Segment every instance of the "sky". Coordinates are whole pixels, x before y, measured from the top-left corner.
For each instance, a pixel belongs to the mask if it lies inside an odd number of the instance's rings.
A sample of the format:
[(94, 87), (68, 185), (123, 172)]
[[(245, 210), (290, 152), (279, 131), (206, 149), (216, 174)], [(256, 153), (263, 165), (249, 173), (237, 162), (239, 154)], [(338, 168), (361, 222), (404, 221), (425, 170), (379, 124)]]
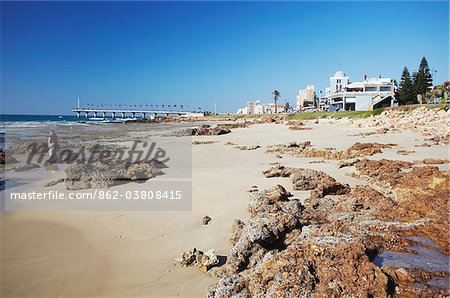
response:
[(276, 88), (281, 94), (281, 102), (287, 101), (293, 105), (298, 91), (313, 83), (318, 91), (329, 85), (329, 77), (341, 69), (354, 81), (361, 81), (364, 73), (371, 77), (389, 77), (399, 80), (404, 65), (411, 71), (418, 68), (422, 55), (427, 58), (430, 68), (436, 70), (435, 78), (438, 83), (449, 79), (449, 1), (400, 2), (381, 1), (335, 2), (117, 2), (9, 2), (1, 1), (1, 114), (70, 114), (79, 97), (82, 105), (89, 104), (178, 104), (213, 111), (216, 103), (217, 112), (234, 112), (251, 100), (273, 101), (271, 94)]

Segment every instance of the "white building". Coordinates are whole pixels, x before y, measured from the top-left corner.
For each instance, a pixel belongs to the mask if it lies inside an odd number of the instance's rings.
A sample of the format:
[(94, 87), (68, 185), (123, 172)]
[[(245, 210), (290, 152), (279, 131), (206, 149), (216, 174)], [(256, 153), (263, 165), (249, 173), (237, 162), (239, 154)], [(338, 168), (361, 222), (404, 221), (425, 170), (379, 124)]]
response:
[(395, 88), (394, 81), (389, 78), (367, 78), (364, 75), (364, 80), (361, 82), (350, 82), (349, 78), (343, 71), (337, 71), (334, 76), (330, 77), (330, 83), (329, 92), (327, 89), (325, 95), (329, 100), (330, 109), (335, 110), (351, 110), (364, 111), (376, 109), (376, 108), (392, 106), (395, 104)]
[(299, 90), (299, 92), (296, 98), (296, 102), (297, 110), (299, 110), (303, 107), (307, 106), (312, 105), (314, 104), (315, 94), (315, 89), (314, 85), (307, 85), (306, 89)]
[[(275, 113), (275, 104), (273, 103), (269, 103), (263, 104), (258, 100), (256, 101), (251, 101), (247, 102), (247, 106), (243, 108), (239, 108), (237, 111), (237, 114), (270, 114)], [(283, 104), (277, 104), (277, 113), (284, 112), (284, 108), (285, 108)]]

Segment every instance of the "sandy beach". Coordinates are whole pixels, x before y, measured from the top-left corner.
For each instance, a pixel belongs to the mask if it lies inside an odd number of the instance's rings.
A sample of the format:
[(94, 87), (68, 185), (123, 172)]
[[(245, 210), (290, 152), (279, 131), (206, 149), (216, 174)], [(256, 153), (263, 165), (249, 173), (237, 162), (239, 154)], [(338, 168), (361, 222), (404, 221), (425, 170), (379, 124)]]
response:
[[(309, 195), (309, 191), (294, 190), (288, 178), (279, 177), (268, 179), (262, 173), (276, 163), (290, 167), (311, 169), (323, 171), (337, 180), (353, 187), (367, 184), (366, 180), (349, 175), (355, 171), (354, 167), (337, 168), (339, 160), (316, 158), (301, 158), (283, 153), (281, 159), (273, 153), (265, 153), (268, 145), (310, 141), (313, 148), (343, 150), (358, 142), (395, 143), (395, 147), (383, 149), (382, 153), (366, 157), (375, 160), (385, 159), (415, 162), (426, 158), (447, 159), (449, 155), (448, 147), (444, 145), (421, 147), (427, 137), (417, 132), (405, 130), (361, 137), (360, 134), (377, 131), (375, 127), (359, 128), (349, 120), (320, 119), (317, 124), (310, 120), (306, 125), (311, 130), (291, 130), (284, 123), (255, 124), (245, 128), (235, 128), (230, 134), (210, 136), (195, 136), (191, 139), (200, 143), (192, 146), (192, 211), (28, 211), (8, 212), (2, 213), (2, 297), (172, 297), (203, 297), (207, 287), (218, 281), (213, 272), (219, 268), (213, 268), (205, 274), (196, 268), (178, 267), (176, 260), (184, 251), (195, 248), (205, 251), (213, 248), (219, 256), (226, 257), (232, 246), (229, 241), (231, 226), (235, 219), (248, 220), (247, 207), (252, 186), (257, 186), (258, 190), (265, 190), (279, 183), (303, 203)], [(132, 182), (112, 187), (110, 190), (145, 189), (148, 182), (139, 184)], [(65, 176), (61, 171), (57, 171), (35, 183), (33, 187), (42, 188), (46, 182)], [(237, 146), (260, 145), (256, 150), (238, 150)], [(208, 216), (213, 220), (207, 225), (201, 225), (203, 216)], [(399, 155), (398, 150), (414, 150), (410, 155)], [(57, 184), (52, 189), (64, 191), (64, 184)], [(441, 170), (448, 170), (448, 163), (437, 165)]]

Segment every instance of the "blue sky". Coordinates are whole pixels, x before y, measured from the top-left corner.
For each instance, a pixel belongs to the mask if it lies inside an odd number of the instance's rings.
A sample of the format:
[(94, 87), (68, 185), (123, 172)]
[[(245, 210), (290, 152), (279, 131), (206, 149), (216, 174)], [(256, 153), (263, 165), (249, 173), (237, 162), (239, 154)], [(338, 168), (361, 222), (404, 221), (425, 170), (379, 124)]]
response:
[(107, 104), (181, 104), (212, 110), (216, 102), (218, 112), (232, 112), (249, 100), (272, 101), (271, 92), (278, 88), (283, 98), (294, 104), (297, 91), (312, 83), (322, 90), (327, 86), (329, 77), (341, 68), (354, 81), (360, 80), (365, 72), (369, 77), (384, 76), (399, 79), (404, 65), (411, 70), (418, 68), (422, 56), (426, 56), (431, 68), (436, 69), (438, 82), (449, 79), (449, 2), (391, 2), (387, 1), (365, 2), (101, 2), (5, 2), (1, 1), (1, 29), (2, 113), (29, 114), (70, 114), (78, 96), (82, 103)]

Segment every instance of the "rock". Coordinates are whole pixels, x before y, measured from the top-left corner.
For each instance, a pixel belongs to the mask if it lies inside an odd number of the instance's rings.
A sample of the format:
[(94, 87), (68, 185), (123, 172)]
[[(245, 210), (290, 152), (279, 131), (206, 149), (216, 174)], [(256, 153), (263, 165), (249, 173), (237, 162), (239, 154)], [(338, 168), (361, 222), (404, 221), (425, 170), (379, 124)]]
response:
[(280, 165), (276, 165), (267, 170), (262, 173), (268, 178), (277, 177), (290, 177), (294, 190), (312, 190), (311, 195), (312, 198), (321, 197), (328, 195), (339, 195), (347, 193), (351, 190), (348, 185), (344, 185), (338, 182), (333, 178), (323, 172), (310, 169), (294, 168), (290, 168)]
[(60, 178), (60, 179), (53, 180), (45, 184), (44, 187), (50, 187), (56, 185), (65, 181), (65, 179), (64, 178)]
[(182, 257), (178, 261), (181, 267), (185, 267), (194, 266), (198, 268), (203, 272), (207, 272), (211, 268), (219, 263), (218, 257), (215, 253), (213, 248), (204, 253), (200, 251), (195, 248), (194, 249), (183, 252)]
[[(216, 284), (209, 287), (207, 293), (208, 297), (222, 297), (220, 293), (232, 294), (238, 296), (251, 294), (252, 297), (308, 297), (316, 295), (320, 297), (333, 295), (337, 297), (345, 295), (380, 296), (387, 296), (387, 278), (380, 269), (370, 262), (365, 246), (350, 236), (320, 237), (314, 238), (317, 233), (322, 232), (321, 227), (309, 228), (310, 232), (306, 233), (305, 221), (302, 221), (303, 213), (303, 207), (299, 202), (291, 201), (283, 195), (287, 192), (280, 185), (275, 188), (251, 195), (249, 207), (250, 219), (246, 224), (241, 221), (234, 221), (231, 242), (234, 246), (230, 251), (226, 266), (226, 271)], [(301, 233), (305, 228), (305, 234)], [(240, 273), (245, 270), (245, 274)]]
[(269, 169), (265, 171), (263, 171), (263, 175), (268, 178), (277, 177), (289, 177), (291, 174), (290, 169), (278, 164), (275, 164)]
[(250, 146), (236, 146), (235, 148), (239, 149), (240, 150), (255, 150), (261, 148), (259, 145), (254, 145)]
[(450, 160), (448, 159), (437, 159), (431, 158), (427, 158), (423, 160), (423, 163), (426, 164), (439, 164), (450, 163)]
[(357, 159), (353, 159), (347, 160), (339, 161), (337, 165), (339, 169), (340, 168), (341, 168), (355, 165), (356, 163), (360, 161), (360, 160), (356, 158)]
[(397, 154), (402, 155), (408, 155), (416, 152), (412, 150), (399, 150), (398, 149)]
[(245, 224), (244, 222), (238, 219), (237, 219), (233, 222), (231, 230), (230, 243), (234, 245), (235, 245), (240, 237)]
[(28, 164), (26, 163), (15, 167), (14, 170), (16, 172), (26, 171), (38, 168), (40, 168), (40, 165), (36, 164)]
[(242, 276), (238, 275), (234, 276), (226, 276), (220, 279), (217, 284), (211, 286), (207, 289), (206, 296), (208, 298), (227, 298), (231, 297), (242, 298), (249, 298), (251, 297), (245, 285), (246, 281)]
[[(449, 238), (441, 236), (449, 234), (448, 204), (450, 173), (435, 167), (413, 167), (412, 163), (389, 160), (364, 160), (356, 163), (356, 168), (369, 183), (363, 186), (356, 186), (353, 191), (337, 196), (311, 196), (309, 204), (304, 206), (299, 202), (288, 197), (285, 189), (280, 186), (250, 195), (249, 220), (245, 222), (237, 220), (233, 223), (230, 241), (233, 246), (230, 251), (220, 279), (208, 289), (208, 297), (228, 297), (232, 295), (239, 297), (386, 297), (394, 296), (405, 297), (448, 297), (448, 291), (434, 287), (427, 282), (432, 278), (448, 277), (448, 272), (426, 272), (419, 269), (407, 268), (377, 267), (372, 261), (379, 252), (385, 250), (412, 253), (408, 250), (412, 244), (404, 236), (417, 236), (429, 238), (439, 245), (442, 253), (449, 254)], [(307, 169), (279, 167), (272, 170), (273, 175), (288, 175), (304, 188), (312, 188), (313, 193), (318, 190), (319, 184), (330, 185), (334, 183), (327, 174)]]
[(194, 133), (192, 128), (187, 128), (185, 129), (184, 129), (173, 131), (163, 135), (165, 137), (175, 137), (192, 136)]
[(232, 131), (228, 128), (225, 127), (229, 127), (230, 126), (220, 125), (222, 126), (217, 125), (216, 127), (211, 127), (208, 125), (201, 125), (200, 127), (192, 129), (192, 135), (221, 135), (230, 133)]
[(408, 130), (415, 131), (424, 135), (428, 135), (432, 136), (427, 140), (431, 140), (434, 144), (446, 144), (449, 139), (449, 133), (447, 127), (450, 127), (450, 114), (449, 110), (445, 111), (438, 108), (433, 108), (421, 107), (410, 110), (400, 107), (397, 108), (386, 110), (379, 115), (372, 117), (357, 119), (353, 120), (353, 123), (361, 127), (370, 127), (377, 126), (381, 129), (387, 129), (391, 131)]
[(204, 272), (206, 272), (211, 268), (216, 265), (219, 264), (219, 259), (217, 255), (215, 253), (214, 249), (207, 250), (204, 254), (198, 267)]
[(414, 280), (410, 273), (404, 268), (394, 268), (386, 266), (382, 267), (383, 272), (387, 274), (395, 283), (400, 284), (410, 284), (414, 283)]
[(390, 148), (396, 144), (363, 143), (357, 142), (347, 149), (342, 151), (338, 151), (333, 148), (328, 148), (322, 149), (310, 148), (312, 144), (309, 141), (301, 143), (292, 142), (284, 145), (282, 144), (268, 146), (267, 153), (285, 153), (289, 154), (293, 156), (301, 157), (314, 158), (337, 159), (352, 159), (358, 157), (372, 155), (379, 153), (381, 153), (383, 148)]
[(353, 151), (357, 151), (359, 156), (372, 155), (379, 153), (382, 153), (381, 149), (386, 148), (390, 148), (394, 146), (396, 146), (396, 144), (390, 144), (370, 143), (363, 143), (357, 142), (347, 149)]
[(128, 181), (147, 180), (155, 177), (163, 173), (159, 167), (163, 165), (152, 160), (147, 162), (129, 163), (119, 163), (103, 164), (99, 162), (88, 164), (83, 164), (71, 163), (65, 170), (66, 175), (65, 184), (67, 189), (73, 190), (95, 188), (106, 188), (113, 185), (118, 181)]
[(178, 261), (179, 261), (181, 267), (188, 267), (194, 264), (198, 258), (202, 256), (203, 254), (204, 253), (200, 251), (195, 248), (194, 248), (191, 250), (184, 251), (181, 257)]
[(195, 145), (208, 144), (212, 144), (217, 142), (215, 141), (193, 141), (192, 144)]
[(252, 192), (257, 192), (258, 191), (258, 187), (255, 185), (254, 185), (247, 191)]
[(208, 216), (206, 216), (202, 218), (202, 220), (201, 224), (204, 225), (208, 225), (208, 224), (212, 219)]

